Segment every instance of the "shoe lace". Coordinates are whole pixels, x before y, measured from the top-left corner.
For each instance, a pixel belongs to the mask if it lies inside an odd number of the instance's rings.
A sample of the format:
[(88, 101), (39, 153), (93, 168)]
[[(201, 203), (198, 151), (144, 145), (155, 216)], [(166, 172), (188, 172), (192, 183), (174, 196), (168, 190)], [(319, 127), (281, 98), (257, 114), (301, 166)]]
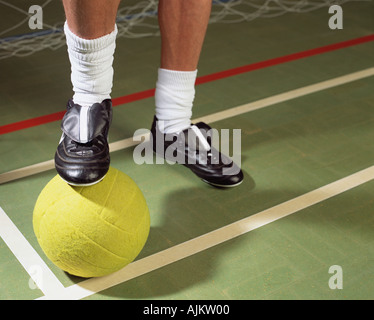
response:
[[(217, 166), (220, 162), (219, 152), (214, 151), (211, 146), (211, 145), (198, 127), (194, 125), (193, 124), (190, 128), (193, 133), (192, 138), (189, 142), (193, 141), (192, 142), (192, 146), (195, 150), (194, 151), (196, 155), (199, 155), (199, 158), (201, 162), (205, 163), (205, 162), (210, 165), (213, 164), (217, 164)], [(196, 143), (196, 137), (198, 141), (197, 146)]]
[(90, 155), (101, 151), (105, 145), (100, 136), (86, 143), (82, 143), (72, 140), (70, 140), (70, 142), (73, 147), (71, 150), (75, 153), (80, 154)]

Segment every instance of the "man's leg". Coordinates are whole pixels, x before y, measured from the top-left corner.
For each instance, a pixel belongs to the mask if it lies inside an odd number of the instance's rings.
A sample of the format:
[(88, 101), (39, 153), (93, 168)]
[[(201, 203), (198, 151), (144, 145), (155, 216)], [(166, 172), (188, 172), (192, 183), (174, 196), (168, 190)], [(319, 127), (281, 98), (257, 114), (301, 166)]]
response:
[(158, 80), (156, 86), (156, 115), (159, 120), (162, 120), (164, 125), (163, 132), (168, 133), (178, 132), (189, 127), (191, 123), (192, 109), (195, 92), (194, 86), (197, 74), (197, 67), (209, 20), (212, 2), (211, 0), (159, 0), (159, 22), (161, 34), (161, 66), (158, 71)]
[(118, 7), (121, 0), (63, 0), (66, 18), (70, 29), (73, 33), (84, 39), (96, 39), (111, 33), (114, 29)]
[(71, 184), (80, 185), (89, 185), (99, 182), (105, 175), (109, 168), (110, 158), (107, 137), (112, 115), (112, 108), (110, 98), (113, 80), (113, 61), (117, 31), (115, 22), (117, 10), (120, 0), (63, 0), (67, 20), (64, 27), (71, 66), (71, 78), (74, 94), (73, 99), (68, 102), (67, 111), (62, 122), (63, 135), (55, 155), (55, 167), (61, 177)]
[(162, 47), (161, 58), (161, 68), (172, 70), (185, 71), (196, 71), (207, 28), (211, 11), (212, 0), (190, 0), (186, 1), (180, 0), (160, 0), (159, 5), (159, 22), (161, 34)]
[[(161, 34), (161, 66), (158, 71), (155, 99), (156, 107), (156, 116), (152, 125), (153, 145), (155, 151), (165, 157), (176, 153), (186, 166), (190, 168), (196, 175), (209, 184), (221, 187), (231, 187), (239, 185), (243, 179), (243, 174), (239, 167), (227, 157), (211, 146), (203, 132), (211, 130), (209, 126), (203, 123), (191, 125), (192, 110), (195, 93), (195, 85), (198, 63), (208, 24), (211, 10), (212, 0), (159, 0), (159, 22)], [(182, 142), (186, 145), (169, 153), (169, 147), (175, 149), (174, 137), (175, 135)], [(163, 136), (161, 147), (158, 140), (159, 136)], [(198, 148), (196, 143), (198, 139)]]
[(72, 68), (72, 73), (71, 77), (74, 91), (74, 102), (84, 106), (88, 106), (101, 101), (110, 97), (113, 79), (113, 57), (115, 49), (115, 43), (117, 31), (115, 22), (117, 10), (120, 0), (63, 0), (64, 7), (66, 15), (65, 32), (67, 41), (69, 57)]

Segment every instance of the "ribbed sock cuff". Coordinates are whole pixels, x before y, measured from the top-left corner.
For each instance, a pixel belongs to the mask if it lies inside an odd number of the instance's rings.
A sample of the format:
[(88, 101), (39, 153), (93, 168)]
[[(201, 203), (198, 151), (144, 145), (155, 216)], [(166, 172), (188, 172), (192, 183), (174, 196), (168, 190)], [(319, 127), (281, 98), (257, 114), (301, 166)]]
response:
[(194, 89), (194, 87), (197, 75), (197, 70), (193, 71), (178, 71), (166, 69), (158, 68), (158, 82), (163, 85), (177, 90), (188, 90), (190, 91)]
[(94, 51), (101, 50), (111, 45), (115, 40), (117, 36), (118, 32), (117, 24), (114, 30), (110, 34), (102, 36), (96, 39), (85, 39), (78, 36), (72, 32), (68, 26), (67, 20), (64, 25), (64, 30), (66, 37), (67, 44), (69, 48), (74, 48), (75, 51), (84, 53), (85, 52), (89, 52)]
[(181, 131), (187, 128), (191, 125), (192, 108), (195, 95), (195, 83), (197, 74), (197, 70), (189, 72), (169, 70), (160, 68), (158, 71), (158, 80), (156, 86), (155, 100), (156, 104), (156, 115), (158, 119), (163, 121), (163, 128), (161, 130), (165, 133), (171, 133)]
[(84, 39), (74, 34), (65, 22), (64, 30), (65, 31), (69, 57), (71, 64), (71, 81), (73, 85), (74, 94), (73, 98), (74, 102), (83, 106), (89, 106), (95, 103), (99, 103), (106, 99), (110, 98), (113, 82), (113, 76), (114, 72), (113, 67), (114, 54), (116, 46), (117, 27), (109, 34), (96, 39)]

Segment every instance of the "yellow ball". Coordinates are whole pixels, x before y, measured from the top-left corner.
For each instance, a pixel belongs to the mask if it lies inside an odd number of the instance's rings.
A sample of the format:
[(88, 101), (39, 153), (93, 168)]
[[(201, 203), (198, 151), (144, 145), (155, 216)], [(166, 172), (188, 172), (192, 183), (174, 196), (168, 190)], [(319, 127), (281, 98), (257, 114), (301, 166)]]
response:
[(111, 167), (106, 176), (100, 183), (87, 187), (74, 187), (67, 184), (57, 175), (49, 182), (38, 197), (33, 214), (33, 225), (35, 234), (41, 247), (49, 259), (60, 268), (70, 274), (86, 278), (104, 276), (119, 270), (134, 260), (145, 245), (150, 229), (150, 215), (145, 199), (141, 191), (132, 179), (120, 171)]

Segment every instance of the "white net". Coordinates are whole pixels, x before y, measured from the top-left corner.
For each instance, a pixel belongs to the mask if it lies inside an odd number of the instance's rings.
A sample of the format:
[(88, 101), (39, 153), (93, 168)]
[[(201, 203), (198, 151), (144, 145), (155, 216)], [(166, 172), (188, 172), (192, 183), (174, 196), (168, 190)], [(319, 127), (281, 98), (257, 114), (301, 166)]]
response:
[[(65, 45), (65, 37), (62, 29), (64, 22), (63, 20), (51, 25), (43, 21), (43, 29), (35, 32), (27, 28), (30, 17), (28, 10), (13, 0), (12, 3), (6, 1), (0, 0), (0, 11), (2, 15), (4, 11), (18, 15), (18, 22), (7, 27), (0, 31), (0, 60), (14, 56), (21, 57), (27, 56), (44, 49), (56, 50)], [(233, 23), (248, 22), (260, 17), (263, 18), (270, 18), (278, 16), (291, 12), (304, 13), (334, 4), (342, 4), (346, 2), (359, 1), (366, 1), (364, 0), (213, 0), (213, 6), (210, 23)], [(117, 23), (119, 32), (117, 37), (130, 38), (134, 38), (156, 36), (160, 35), (157, 20), (157, 14), (158, 0), (128, 1), (122, 1), (118, 12)], [(52, 9), (62, 11), (62, 7), (59, 3), (56, 8), (56, 1), (46, 0), (41, 6), (44, 12), (50, 7), (55, 7)], [(17, 34), (17, 30), (29, 30), (20, 34)]]

